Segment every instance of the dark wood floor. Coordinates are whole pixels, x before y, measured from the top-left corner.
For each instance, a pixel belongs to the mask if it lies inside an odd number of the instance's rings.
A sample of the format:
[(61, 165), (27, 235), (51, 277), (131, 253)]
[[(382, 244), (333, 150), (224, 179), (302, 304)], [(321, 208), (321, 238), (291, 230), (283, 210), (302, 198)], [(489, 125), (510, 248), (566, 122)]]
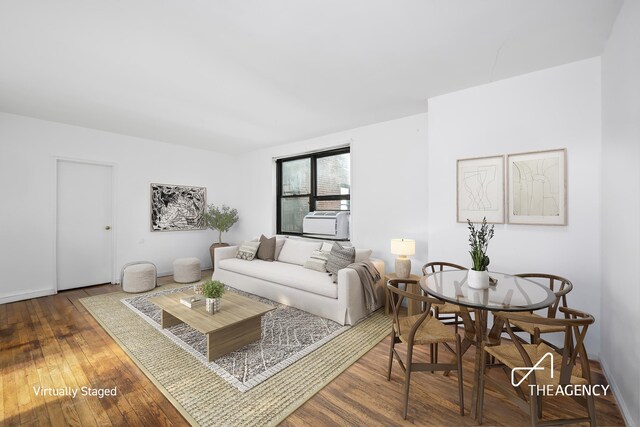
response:
[[(0, 305), (0, 426), (27, 425), (39, 426), (82, 425), (103, 425), (180, 426), (188, 424), (180, 414), (78, 302), (79, 298), (121, 290), (118, 286), (105, 285), (58, 293), (54, 296)], [(458, 416), (457, 383), (454, 373), (451, 377), (419, 372), (413, 376), (408, 421), (402, 421), (400, 411), (402, 380), (399, 368), (395, 366), (391, 382), (386, 381), (385, 373), (389, 340), (385, 339), (285, 420), (283, 426), (366, 425), (476, 425), (469, 415), (473, 361), (472, 349), (465, 355), (464, 370), (466, 417)], [(528, 415), (500, 399), (498, 394), (489, 390), (485, 399), (485, 425), (528, 425)], [(33, 389), (39, 386), (79, 388), (83, 386), (98, 388), (118, 388), (117, 396), (100, 399), (93, 397), (75, 397), (36, 396)], [(596, 401), (599, 425), (624, 425), (614, 398), (610, 396)], [(545, 400), (545, 416), (581, 414), (582, 408), (569, 399)], [(417, 357), (427, 361), (429, 352), (419, 349)], [(594, 363), (597, 381), (604, 382), (599, 367)], [(160, 282), (172, 282), (171, 277), (161, 278)]]

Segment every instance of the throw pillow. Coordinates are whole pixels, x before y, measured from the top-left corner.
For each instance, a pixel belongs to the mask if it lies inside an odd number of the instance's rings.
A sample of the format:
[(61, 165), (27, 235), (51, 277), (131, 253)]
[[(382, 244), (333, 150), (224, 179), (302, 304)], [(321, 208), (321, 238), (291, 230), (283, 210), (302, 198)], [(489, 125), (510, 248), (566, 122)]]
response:
[(305, 268), (325, 273), (327, 272), (326, 266), (328, 260), (329, 252), (325, 252), (320, 250), (315, 250), (312, 254), (310, 258), (305, 262), (304, 267)]
[(269, 261), (275, 261), (276, 237), (268, 238), (261, 234), (260, 240), (260, 244), (257, 253), (257, 258), (262, 260)]
[(286, 237), (282, 237), (276, 236), (276, 244), (274, 258), (277, 262), (279, 260), (279, 256), (282, 249), (287, 239)]
[(295, 264), (300, 266), (304, 266), (305, 262), (309, 259), (314, 250), (319, 250), (321, 246), (321, 242), (317, 242), (300, 239), (288, 238), (285, 242), (281, 251), (278, 257), (278, 261), (291, 264)]
[(237, 253), (236, 258), (242, 259), (250, 261), (254, 259), (260, 245), (260, 242), (244, 241), (240, 246)]
[(322, 246), (320, 250), (321, 250), (325, 252), (330, 252), (333, 246), (333, 244), (328, 242), (323, 242)]
[(338, 272), (339, 270), (346, 267), (355, 261), (355, 248), (351, 247), (344, 247), (337, 242), (334, 243), (328, 258), (327, 266), (327, 270), (332, 276), (333, 282), (337, 284)]
[(372, 249), (362, 249), (356, 248), (355, 251), (355, 262), (361, 262), (369, 259), (372, 253)]

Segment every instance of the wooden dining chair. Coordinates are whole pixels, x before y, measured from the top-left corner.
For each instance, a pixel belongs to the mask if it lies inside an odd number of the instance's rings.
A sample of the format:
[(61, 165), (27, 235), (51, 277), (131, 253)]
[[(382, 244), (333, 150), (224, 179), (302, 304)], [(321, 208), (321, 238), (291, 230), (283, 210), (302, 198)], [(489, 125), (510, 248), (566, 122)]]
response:
[[(434, 304), (433, 307), (435, 317), (447, 325), (454, 325), (456, 334), (458, 331), (458, 325), (463, 323), (460, 317), (461, 308), (457, 305), (440, 300), (439, 304)], [(468, 270), (467, 268), (453, 263), (437, 261), (439, 262), (432, 262), (425, 264), (422, 268), (423, 275), (426, 276), (433, 273), (452, 269), (457, 270)], [(444, 315), (450, 315), (448, 316), (442, 316)]]
[[(431, 311), (432, 305), (441, 301), (427, 296), (411, 293), (398, 289), (399, 284), (417, 283), (417, 281), (409, 279), (395, 279), (389, 281), (387, 285), (387, 293), (392, 306), (393, 323), (390, 335), (390, 347), (387, 380), (390, 381), (394, 357), (405, 375), (404, 384), (403, 411), (403, 418), (407, 419), (409, 390), (412, 371), (458, 371), (459, 404), (460, 414), (464, 415), (463, 381), (462, 366), (461, 339), (459, 335), (435, 318)], [(439, 344), (455, 343), (456, 362), (447, 364), (434, 362), (432, 350), (430, 363), (419, 363), (413, 361), (413, 351), (414, 345), (429, 345), (433, 348)], [(424, 311), (418, 315), (408, 316), (400, 316), (400, 309), (405, 298), (415, 300), (424, 305)], [(396, 349), (396, 344), (406, 343), (406, 357), (404, 361)]]
[[(478, 422), (482, 423), (485, 383), (491, 383), (492, 387), (503, 393), (508, 400), (523, 410), (530, 412), (532, 426), (589, 422), (592, 427), (596, 425), (595, 403), (593, 395), (579, 396), (572, 396), (577, 402), (587, 409), (588, 416), (572, 419), (542, 420), (542, 398), (531, 390), (527, 385), (537, 387), (550, 385), (555, 389), (560, 385), (592, 385), (589, 361), (584, 343), (588, 327), (596, 321), (592, 315), (565, 307), (560, 307), (559, 311), (564, 314), (565, 318), (535, 318), (527, 314), (499, 312), (495, 314), (495, 322), (503, 323), (512, 342), (484, 347), (484, 352), (502, 364), (511, 381), (516, 380), (516, 385), (512, 384), (519, 398), (507, 387), (486, 374), (487, 365), (481, 363), (479, 391), (479, 413)], [(543, 342), (528, 344), (519, 340), (513, 327), (515, 323), (533, 325), (550, 326), (561, 329), (564, 333), (564, 346), (561, 353)]]
[[(529, 322), (525, 322), (514, 320), (512, 323), (516, 332), (525, 332), (529, 334), (531, 343), (537, 343), (541, 341), (541, 334), (558, 333), (564, 331), (564, 327), (556, 325), (537, 323), (535, 319), (551, 318), (552, 319), (557, 317), (559, 307), (568, 307), (567, 302), (567, 295), (573, 288), (573, 284), (567, 279), (556, 275), (539, 273), (516, 274), (515, 276), (539, 282), (537, 279), (544, 279), (544, 281), (548, 281), (548, 285), (551, 291), (555, 293), (556, 298), (553, 304), (547, 308), (546, 317), (532, 312), (523, 312), (522, 315), (529, 316), (534, 320)], [(543, 341), (548, 345), (558, 351), (561, 349), (547, 341)]]

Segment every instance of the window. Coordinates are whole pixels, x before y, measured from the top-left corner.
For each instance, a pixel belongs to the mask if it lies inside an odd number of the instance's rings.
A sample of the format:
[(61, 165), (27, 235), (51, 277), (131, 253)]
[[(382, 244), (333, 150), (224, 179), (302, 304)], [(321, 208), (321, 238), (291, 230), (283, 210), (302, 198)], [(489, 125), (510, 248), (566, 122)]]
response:
[(302, 234), (303, 219), (308, 212), (326, 210), (330, 211), (341, 210), (350, 211), (350, 152), (349, 148), (340, 149), (277, 160), (277, 234)]

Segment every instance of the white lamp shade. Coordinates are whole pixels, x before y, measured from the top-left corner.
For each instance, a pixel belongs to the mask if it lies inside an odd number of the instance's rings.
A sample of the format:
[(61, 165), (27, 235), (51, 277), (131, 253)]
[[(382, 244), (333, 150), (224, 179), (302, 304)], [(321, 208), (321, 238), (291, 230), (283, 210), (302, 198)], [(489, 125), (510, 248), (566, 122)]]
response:
[(391, 239), (391, 253), (395, 255), (406, 256), (410, 256), (415, 254), (415, 240), (407, 239)]

